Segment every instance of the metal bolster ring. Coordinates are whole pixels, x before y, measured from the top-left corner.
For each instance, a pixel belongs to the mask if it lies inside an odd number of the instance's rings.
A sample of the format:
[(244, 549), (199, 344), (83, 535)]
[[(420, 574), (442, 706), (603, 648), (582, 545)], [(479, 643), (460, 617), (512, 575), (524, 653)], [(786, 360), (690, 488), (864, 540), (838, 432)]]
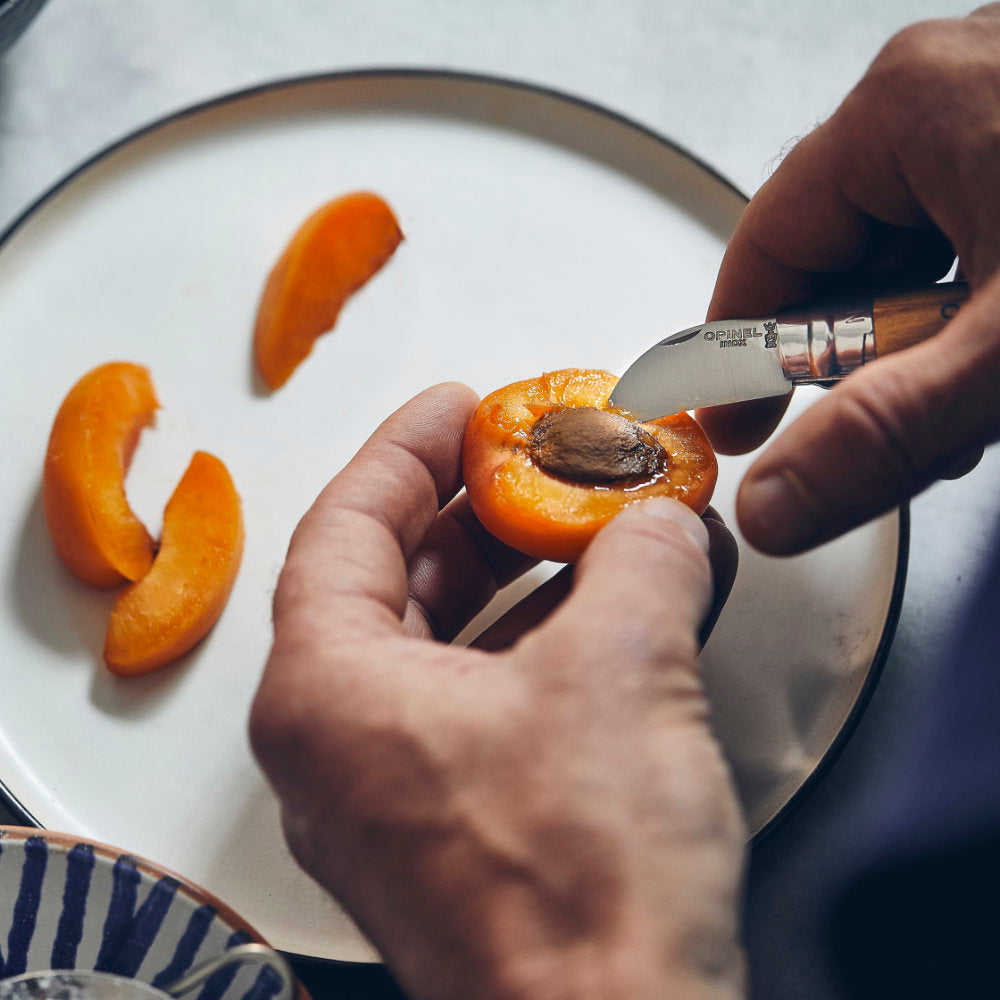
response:
[(834, 337), (838, 366), (842, 377), (859, 368), (867, 362), (874, 359), (875, 351), (872, 309), (846, 312), (837, 317), (834, 326)]
[(870, 306), (854, 307), (847, 305), (822, 313), (790, 311), (777, 315), (778, 343), (783, 369), (793, 383), (808, 383), (817, 381), (842, 379), (872, 358), (874, 353), (872, 312)]

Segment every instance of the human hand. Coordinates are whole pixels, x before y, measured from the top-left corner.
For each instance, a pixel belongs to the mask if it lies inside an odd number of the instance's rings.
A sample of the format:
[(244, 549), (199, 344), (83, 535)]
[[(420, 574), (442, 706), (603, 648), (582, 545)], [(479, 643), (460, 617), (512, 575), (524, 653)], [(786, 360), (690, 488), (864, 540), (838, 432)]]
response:
[[(937, 480), (967, 471), (1000, 435), (1000, 138), (1000, 4), (992, 4), (966, 19), (918, 23), (893, 38), (834, 115), (799, 143), (751, 201), (728, 247), (708, 316), (763, 315), (824, 291), (879, 287), (880, 283), (932, 280), (945, 274), (957, 255), (973, 294), (955, 319), (931, 341), (864, 366), (796, 420), (749, 468), (737, 496), (737, 519), (748, 541), (764, 551), (781, 555), (807, 549), (896, 506)], [(699, 418), (719, 452), (740, 453), (756, 447), (772, 433), (787, 404), (787, 397), (698, 411)]]
[(461, 385), (429, 389), (393, 415), (319, 497), (294, 534), (274, 599), (274, 644), (249, 722), (253, 748), (281, 800), (287, 840), (301, 864), (342, 902), (413, 998), (447, 998), (736, 997), (743, 987), (738, 912), (745, 829), (695, 665), (698, 631), (712, 604), (711, 544), (731, 537), (673, 500), (655, 500), (626, 510), (598, 535), (574, 570), (570, 594), (562, 573), (542, 595), (544, 609), (521, 607), (514, 615), (520, 638), (498, 625), (479, 649), (445, 644), (503, 583), (526, 568), (529, 562), (487, 535), (459, 496), (461, 435), (478, 400)]

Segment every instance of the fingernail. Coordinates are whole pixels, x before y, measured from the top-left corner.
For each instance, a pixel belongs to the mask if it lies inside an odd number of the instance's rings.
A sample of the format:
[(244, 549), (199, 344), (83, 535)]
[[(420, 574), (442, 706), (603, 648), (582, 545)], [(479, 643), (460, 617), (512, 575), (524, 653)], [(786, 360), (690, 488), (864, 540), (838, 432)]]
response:
[(672, 522), (682, 529), (695, 543), (700, 548), (707, 552), (709, 545), (709, 538), (707, 530), (699, 517), (689, 508), (679, 501), (664, 497), (655, 497), (643, 501), (629, 508), (645, 515)]
[(738, 500), (741, 528), (750, 542), (765, 551), (777, 554), (788, 554), (799, 550), (817, 539), (823, 526), (816, 506), (808, 502), (805, 492), (786, 471), (778, 471), (758, 479), (746, 480), (741, 487)]

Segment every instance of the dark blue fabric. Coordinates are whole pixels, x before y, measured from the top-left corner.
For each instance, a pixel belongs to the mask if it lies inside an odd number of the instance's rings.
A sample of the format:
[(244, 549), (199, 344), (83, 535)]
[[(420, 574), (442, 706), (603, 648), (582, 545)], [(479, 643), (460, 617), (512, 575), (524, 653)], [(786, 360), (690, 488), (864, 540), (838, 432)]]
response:
[(924, 709), (913, 719), (912, 740), (900, 757), (891, 785), (867, 808), (852, 863), (831, 911), (831, 936), (848, 995), (855, 998), (1000, 997), (1000, 967), (997, 945), (1000, 940), (1000, 545), (995, 544), (984, 566), (975, 597), (955, 631)]

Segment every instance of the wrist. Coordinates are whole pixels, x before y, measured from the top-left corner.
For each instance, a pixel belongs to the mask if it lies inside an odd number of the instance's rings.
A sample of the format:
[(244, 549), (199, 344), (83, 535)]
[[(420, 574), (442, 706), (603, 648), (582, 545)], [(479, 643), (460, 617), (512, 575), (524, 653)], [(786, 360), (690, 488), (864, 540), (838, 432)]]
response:
[(632, 939), (612, 942), (557, 943), (542, 949), (526, 947), (520, 954), (494, 962), (476, 984), (475, 995), (493, 1000), (619, 1000), (624, 997), (634, 1000), (738, 1000), (745, 996), (745, 960), (735, 935), (708, 928), (696, 933), (689, 928), (653, 935), (647, 923)]
[[(416, 1000), (445, 1000), (475, 996), (479, 1000), (688, 1000), (734, 1000), (744, 995), (744, 962), (739, 935), (745, 831), (725, 761), (700, 721), (676, 721), (665, 735), (657, 725), (631, 756), (552, 775), (547, 774), (549, 750), (559, 740), (558, 728), (548, 730), (544, 746), (530, 746), (530, 780), (519, 779), (483, 798), (475, 790), (462, 797), (462, 808), (437, 809), (438, 822), (422, 841), (424, 850), (409, 854), (406, 880), (416, 892), (408, 919), (395, 907), (396, 932), (375, 943), (395, 945), (385, 956)], [(574, 743), (584, 760), (597, 759), (579, 749), (587, 741), (576, 733)], [(479, 790), (480, 783), (470, 779), (462, 788)], [(444, 813), (454, 821), (439, 825)]]
[[(593, 853), (570, 833), (559, 838), (565, 846), (565, 869), (555, 859), (544, 874), (526, 867), (513, 881), (495, 880), (463, 899), (461, 917), (452, 924), (453, 946), (437, 949), (456, 961), (449, 969), (452, 988), (427, 995), (442, 998), (475, 996), (481, 1000), (704, 1000), (737, 1000), (745, 995), (745, 962), (739, 934), (740, 895), (739, 863), (708, 837), (696, 843), (674, 843), (670, 851), (658, 851), (661, 861), (653, 868), (610, 850)], [(474, 925), (474, 935), (462, 932)]]
[(393, 936), (393, 946), (384, 956), (414, 1000), (456, 1000), (473, 996), (480, 1000), (684, 1000), (737, 1000), (745, 996), (745, 966), (738, 928), (738, 874), (711, 850), (681, 848), (672, 853), (671, 872), (644, 873), (623, 883), (598, 866), (566, 862), (577, 870), (590, 868), (589, 886), (567, 888), (557, 873), (555, 880), (526, 868), (510, 879), (479, 880), (476, 871), (450, 860), (444, 875), (439, 867), (431, 884), (462, 882), (462, 893), (448, 893), (453, 905), (438, 912), (437, 918), (416, 928), (407, 919), (408, 932)]

